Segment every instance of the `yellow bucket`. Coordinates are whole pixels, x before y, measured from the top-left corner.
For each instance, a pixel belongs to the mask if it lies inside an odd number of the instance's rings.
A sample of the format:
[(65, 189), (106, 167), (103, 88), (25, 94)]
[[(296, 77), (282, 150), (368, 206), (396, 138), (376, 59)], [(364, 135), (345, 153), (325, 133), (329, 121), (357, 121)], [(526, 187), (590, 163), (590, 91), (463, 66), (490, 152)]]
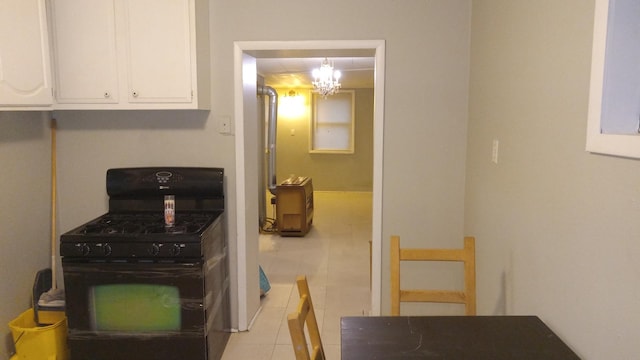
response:
[(16, 355), (10, 360), (67, 360), (69, 357), (66, 343), (67, 337), (67, 321), (65, 316), (58, 321), (51, 325), (45, 326), (37, 326), (34, 319), (34, 313), (31, 307), (9, 323), (13, 338), (16, 350)]

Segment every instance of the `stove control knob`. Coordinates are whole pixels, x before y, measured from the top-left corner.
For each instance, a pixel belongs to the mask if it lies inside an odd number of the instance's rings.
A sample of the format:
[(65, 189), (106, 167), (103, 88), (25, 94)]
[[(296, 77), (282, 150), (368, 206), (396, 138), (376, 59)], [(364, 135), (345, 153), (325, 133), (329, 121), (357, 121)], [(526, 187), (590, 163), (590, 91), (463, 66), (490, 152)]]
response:
[(76, 246), (81, 255), (86, 256), (87, 256), (91, 253), (91, 249), (89, 245), (86, 243), (77, 243)]
[(103, 253), (106, 257), (107, 256), (111, 255), (112, 251), (112, 246), (111, 248), (110, 244), (104, 244), (102, 248), (103, 249)]
[(180, 244), (174, 244), (171, 249), (170, 252), (172, 256), (176, 256), (180, 254), (181, 250), (181, 248)]
[(156, 256), (159, 254), (160, 250), (160, 245), (156, 243), (153, 243), (151, 246), (150, 250), (149, 248), (149, 252), (152, 256)]

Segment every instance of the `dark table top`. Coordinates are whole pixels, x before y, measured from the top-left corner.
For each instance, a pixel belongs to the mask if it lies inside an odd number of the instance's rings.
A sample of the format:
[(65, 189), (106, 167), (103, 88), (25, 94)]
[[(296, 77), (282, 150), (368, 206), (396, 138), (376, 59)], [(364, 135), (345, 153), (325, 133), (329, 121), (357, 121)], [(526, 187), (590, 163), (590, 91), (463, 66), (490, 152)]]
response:
[(341, 360), (405, 359), (498, 360), (556, 360), (581, 359), (536, 316), (395, 316), (393, 317), (342, 317), (341, 322)]

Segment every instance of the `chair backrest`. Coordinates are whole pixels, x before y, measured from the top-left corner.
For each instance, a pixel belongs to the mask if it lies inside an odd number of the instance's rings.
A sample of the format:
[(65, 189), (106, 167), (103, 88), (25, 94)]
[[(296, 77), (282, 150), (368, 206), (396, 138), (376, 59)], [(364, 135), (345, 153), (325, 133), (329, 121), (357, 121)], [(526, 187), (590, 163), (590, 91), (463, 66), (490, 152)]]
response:
[[(298, 360), (325, 360), (325, 355), (315, 314), (306, 276), (299, 275), (296, 280), (298, 290), (300, 298), (296, 311), (292, 313), (288, 314), (288, 325), (296, 358)], [(309, 348), (307, 344), (305, 332), (305, 324), (311, 344), (311, 355), (309, 352)]]
[[(476, 315), (476, 289), (475, 266), (475, 239), (471, 237), (464, 237), (464, 249), (400, 249), (400, 236), (391, 236), (391, 261), (391, 315), (400, 315), (400, 302), (407, 302), (459, 303), (465, 305), (465, 315)], [(400, 261), (441, 261), (464, 262), (464, 291), (444, 290), (426, 290), (410, 289), (404, 290), (400, 288)]]

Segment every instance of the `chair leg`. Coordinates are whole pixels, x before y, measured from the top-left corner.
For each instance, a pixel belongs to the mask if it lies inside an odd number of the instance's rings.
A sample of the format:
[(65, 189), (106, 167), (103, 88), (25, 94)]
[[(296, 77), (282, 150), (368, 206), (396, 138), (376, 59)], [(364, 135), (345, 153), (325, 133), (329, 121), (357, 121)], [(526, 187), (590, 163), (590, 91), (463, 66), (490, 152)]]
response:
[(391, 297), (391, 315), (396, 316), (400, 315), (400, 244), (400, 240), (399, 236), (391, 236), (390, 255), (390, 264), (391, 270), (390, 274), (391, 280), (391, 285), (390, 289)]

